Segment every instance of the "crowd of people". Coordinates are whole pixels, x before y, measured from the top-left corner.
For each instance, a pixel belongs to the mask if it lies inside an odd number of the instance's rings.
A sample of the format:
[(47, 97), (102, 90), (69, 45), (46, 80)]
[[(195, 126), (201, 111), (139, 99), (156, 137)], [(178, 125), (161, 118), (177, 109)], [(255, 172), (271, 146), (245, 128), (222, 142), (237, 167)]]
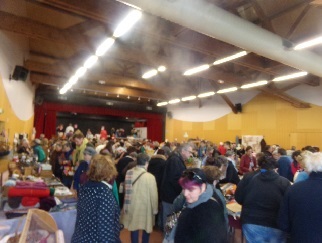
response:
[[(322, 222), (319, 216), (319, 207), (322, 202), (322, 155), (316, 147), (307, 146), (301, 150), (287, 150), (276, 145), (266, 145), (259, 154), (254, 152), (251, 146), (243, 146), (227, 141), (218, 145), (208, 141), (192, 141), (183, 143), (173, 142), (162, 142), (143, 140), (125, 140), (103, 136), (98, 142), (85, 136), (82, 132), (74, 130), (72, 135), (55, 138), (49, 141), (42, 137), (33, 141), (33, 150), (36, 145), (48, 151), (48, 156), (54, 174), (68, 187), (75, 189), (78, 197), (77, 216), (73, 242), (120, 242), (119, 234), (123, 226), (130, 231), (131, 242), (139, 242), (139, 231), (142, 230), (142, 242), (147, 243), (155, 223), (164, 233), (164, 242), (228, 242), (228, 216), (225, 198), (219, 186), (224, 183), (232, 183), (236, 185), (235, 200), (242, 205), (241, 220), (243, 232), (247, 242), (318, 242), (322, 242)], [(29, 148), (27, 141), (22, 141), (19, 152), (28, 152)], [(169, 215), (175, 214), (176, 218), (169, 228)], [(188, 164), (192, 157), (201, 162), (196, 164)]]

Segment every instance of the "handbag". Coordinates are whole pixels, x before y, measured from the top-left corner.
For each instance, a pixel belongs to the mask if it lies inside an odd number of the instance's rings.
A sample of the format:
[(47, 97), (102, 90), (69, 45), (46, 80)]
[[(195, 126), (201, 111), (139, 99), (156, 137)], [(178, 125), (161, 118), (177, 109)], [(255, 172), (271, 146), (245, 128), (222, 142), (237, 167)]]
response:
[(179, 217), (182, 211), (182, 210), (180, 211), (171, 213), (171, 214), (167, 216), (164, 230), (165, 232), (165, 233), (169, 235), (173, 229), (176, 225)]

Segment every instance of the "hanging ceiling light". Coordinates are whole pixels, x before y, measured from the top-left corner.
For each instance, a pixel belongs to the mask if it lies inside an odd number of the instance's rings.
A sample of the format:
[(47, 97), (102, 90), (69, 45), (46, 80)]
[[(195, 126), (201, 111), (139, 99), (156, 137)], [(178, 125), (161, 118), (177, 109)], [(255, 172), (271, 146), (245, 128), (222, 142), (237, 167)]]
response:
[(245, 51), (241, 51), (243, 52), (240, 52), (236, 54), (230, 56), (217, 60), (213, 63), (213, 65), (217, 65), (233, 60), (241, 57), (247, 55), (247, 52)]
[(190, 96), (182, 98), (181, 101), (188, 101), (196, 99), (196, 96), (192, 95), (194, 96)]
[(223, 93), (232, 92), (238, 90), (238, 88), (236, 87), (230, 87), (232, 88), (221, 89), (223, 90), (219, 90), (216, 92), (220, 94)]
[(108, 38), (102, 42), (96, 50), (95, 55), (101, 57), (99, 56), (103, 56), (110, 47), (114, 44), (115, 40), (114, 38)]
[(146, 79), (150, 78), (154, 76), (159, 72), (155, 69), (151, 70), (143, 74), (142, 78), (145, 79)]
[(159, 71), (157, 72), (163, 72), (167, 69), (166, 68), (165, 66), (159, 66), (157, 70)]
[(198, 98), (202, 98), (211, 96), (215, 94), (215, 92), (211, 91), (213, 92), (210, 92), (202, 93), (197, 96)]
[(156, 106), (164, 106), (168, 104), (168, 102), (161, 102), (156, 104), (158, 105)]
[(113, 36), (117, 38), (121, 36), (126, 33), (129, 29), (131, 29), (134, 24), (141, 18), (142, 14), (142, 12), (138, 10), (132, 10), (121, 22), (117, 27), (113, 34)]
[(209, 69), (210, 66), (207, 64), (199, 66), (198, 67), (192, 68), (186, 71), (185, 71), (183, 75), (188, 76), (196, 73), (199, 72)]
[(85, 60), (84, 67), (88, 69), (92, 67), (97, 61), (98, 60), (98, 56), (94, 55), (90, 56), (86, 61)]
[(171, 100), (167, 103), (171, 104), (175, 104), (180, 102), (180, 99), (174, 99), (172, 100)]
[(322, 38), (321, 36), (316, 38), (315, 38), (304, 42), (297, 45), (292, 49), (297, 50), (299, 50), (311, 47), (312, 46), (313, 46), (317, 45), (322, 44)]
[(263, 81), (260, 81), (253, 83), (242, 85), (241, 88), (244, 89), (255, 87), (265, 85), (269, 82), (265, 80), (261, 80)]
[(296, 73), (295, 73), (283, 76), (278, 77), (273, 79), (272, 81), (276, 82), (281, 81), (292, 79), (300, 77), (305, 76), (309, 73), (305, 72), (298, 72)]

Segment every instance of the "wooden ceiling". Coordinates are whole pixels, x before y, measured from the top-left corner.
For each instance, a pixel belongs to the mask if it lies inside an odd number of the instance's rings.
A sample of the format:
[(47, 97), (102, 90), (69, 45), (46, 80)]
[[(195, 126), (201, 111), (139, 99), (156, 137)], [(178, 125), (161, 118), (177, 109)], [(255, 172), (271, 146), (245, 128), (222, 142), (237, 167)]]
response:
[[(74, 98), (75, 102), (87, 101), (93, 104), (104, 104), (109, 101), (118, 101), (154, 105), (160, 101), (164, 101), (232, 86), (237, 86), (261, 79), (271, 79), (297, 70), (293, 68), (253, 53), (228, 63), (212, 67), (208, 70), (191, 76), (183, 76), (182, 73), (189, 68), (205, 63), (210, 63), (217, 59), (239, 52), (240, 48), (212, 38), (161, 18), (144, 13), (142, 19), (125, 35), (118, 39), (111, 49), (99, 60), (73, 88), (73, 92), (68, 92), (65, 96)], [(102, 40), (112, 35), (117, 25), (131, 8), (117, 1), (109, 0), (14, 0), (1, 0), (0, 13), (0, 29), (29, 37), (29, 54), (23, 64), (30, 72), (30, 80), (37, 86), (37, 96), (49, 100), (63, 99), (58, 91), (95, 50)], [(319, 34), (322, 15), (321, 1), (285, 0), (207, 0), (211, 3), (284, 38), (292, 42), (298, 42)], [(304, 87), (308, 85), (315, 86), (320, 85), (320, 78), (312, 75), (286, 83), (282, 88), (272, 83), (259, 89), (261, 92), (276, 96), (298, 107), (307, 108), (308, 104), (286, 94), (287, 90), (300, 85)], [(161, 65), (167, 66), (167, 71), (147, 80), (141, 78), (143, 73)], [(235, 113), (235, 107), (227, 95), (222, 93), (222, 97)], [(310, 50), (321, 56), (322, 50), (319, 46)], [(198, 104), (202, 107), (202, 99)]]

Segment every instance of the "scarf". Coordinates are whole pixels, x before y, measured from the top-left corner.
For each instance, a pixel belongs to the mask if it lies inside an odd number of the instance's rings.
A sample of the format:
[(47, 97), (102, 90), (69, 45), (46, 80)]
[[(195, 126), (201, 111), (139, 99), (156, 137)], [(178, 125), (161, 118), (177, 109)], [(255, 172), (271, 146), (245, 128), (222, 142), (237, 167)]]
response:
[[(124, 186), (124, 194), (125, 192), (124, 199), (124, 212), (127, 213), (129, 208), (129, 206), (131, 203), (132, 196), (133, 190), (133, 183), (140, 175), (146, 171), (144, 167), (145, 166), (136, 166), (135, 168), (128, 170), (125, 177)], [(140, 172), (139, 175), (135, 178), (133, 178), (134, 170), (138, 170)]]
[(187, 203), (187, 208), (193, 208), (201, 204), (202, 203), (206, 202), (211, 198), (213, 194), (213, 190), (211, 186), (207, 185), (205, 192), (200, 195), (199, 199), (195, 202), (191, 203)]

